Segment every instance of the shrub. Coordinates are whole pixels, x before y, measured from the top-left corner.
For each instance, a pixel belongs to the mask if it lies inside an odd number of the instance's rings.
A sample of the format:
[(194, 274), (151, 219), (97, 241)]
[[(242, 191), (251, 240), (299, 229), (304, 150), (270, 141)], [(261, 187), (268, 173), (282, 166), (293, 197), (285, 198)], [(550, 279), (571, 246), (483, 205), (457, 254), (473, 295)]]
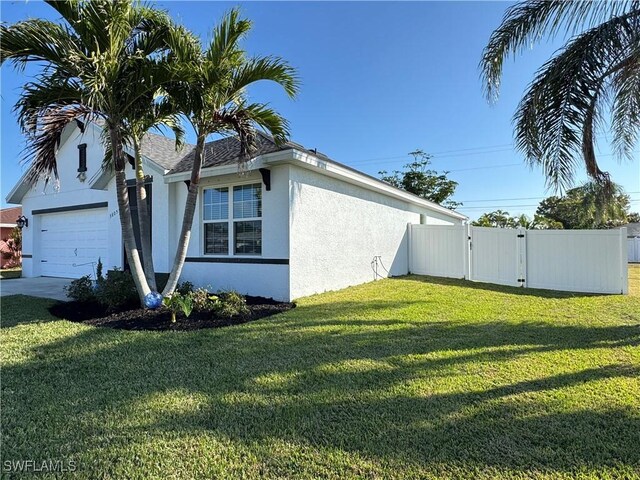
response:
[(99, 284), (96, 294), (98, 301), (109, 309), (113, 310), (128, 306), (133, 305), (138, 301), (138, 295), (131, 273), (115, 269), (107, 272), (106, 278)]
[(87, 275), (74, 280), (69, 285), (63, 286), (67, 297), (79, 302), (89, 302), (97, 300), (93, 282), (90, 277)]
[(194, 286), (192, 282), (186, 281), (185, 282), (179, 283), (176, 288), (176, 291), (183, 296), (192, 293), (194, 290)]
[(176, 291), (172, 294), (163, 298), (163, 305), (169, 309), (171, 313), (171, 320), (174, 324), (176, 321), (176, 314), (180, 311), (184, 312), (185, 317), (189, 317), (192, 311), (193, 307), (193, 302), (191, 294), (184, 295)]
[(219, 302), (219, 297), (215, 295), (210, 294), (205, 288), (198, 288), (191, 293), (191, 297), (193, 301), (193, 306), (195, 310), (202, 311), (209, 311), (214, 310)]
[(103, 270), (103, 265), (101, 261), (101, 258), (99, 256), (96, 266), (96, 280), (97, 284), (99, 284), (104, 281)]
[(244, 296), (235, 291), (231, 290), (231, 291), (222, 292), (219, 296), (219, 301), (216, 305), (215, 310), (220, 316), (227, 317), (231, 317), (239, 315), (245, 315), (249, 313), (249, 309), (246, 304)]

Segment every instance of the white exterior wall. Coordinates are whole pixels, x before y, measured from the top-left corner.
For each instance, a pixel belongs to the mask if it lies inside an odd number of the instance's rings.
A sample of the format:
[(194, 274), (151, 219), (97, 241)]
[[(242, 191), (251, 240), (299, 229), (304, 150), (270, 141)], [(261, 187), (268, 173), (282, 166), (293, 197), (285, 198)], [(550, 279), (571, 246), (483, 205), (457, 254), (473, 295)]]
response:
[(316, 293), (338, 289), (374, 280), (374, 273), (371, 263), (375, 256), (379, 256), (381, 261), (378, 272), (381, 276), (408, 274), (408, 223), (420, 223), (422, 213), (425, 224), (456, 224), (455, 219), (409, 203), (305, 168), (290, 166), (290, 201), (291, 205), (290, 236), (291, 297), (296, 298)]
[[(236, 173), (202, 179), (193, 225), (192, 234), (188, 249), (187, 257), (180, 280), (189, 281), (200, 287), (207, 287), (214, 290), (225, 289), (233, 289), (245, 294), (269, 297), (279, 300), (290, 300), (289, 281), (289, 265), (268, 263), (225, 263), (206, 261), (211, 258), (229, 262), (239, 258), (247, 261), (266, 262), (275, 260), (288, 262), (289, 256), (289, 167), (285, 165), (271, 167), (271, 190), (267, 191), (263, 184), (262, 191), (262, 255), (258, 257), (254, 256), (236, 256), (204, 255), (204, 234), (202, 226), (202, 189), (214, 186), (230, 186), (246, 183), (262, 183), (262, 178), (256, 170), (242, 175)], [(187, 187), (182, 181), (170, 184), (171, 213), (170, 217), (170, 252), (175, 252), (180, 230), (187, 193)]]
[[(69, 138), (62, 144), (57, 154), (57, 160), (59, 176), (58, 189), (52, 182), (45, 188), (44, 183), (40, 182), (28, 191), (22, 199), (23, 213), (29, 220), (29, 226), (23, 229), (23, 252), (33, 258), (23, 258), (23, 277), (33, 277), (42, 275), (39, 244), (42, 216), (56, 214), (32, 214), (37, 210), (107, 202), (106, 215), (108, 246), (106, 258), (101, 258), (105, 270), (115, 267), (122, 268), (124, 259), (122, 239), (115, 188), (115, 179), (111, 179), (105, 190), (93, 189), (89, 188), (91, 178), (99, 172), (104, 156), (98, 128), (88, 125), (84, 134), (75, 126)], [(169, 209), (168, 186), (162, 180), (164, 172), (151, 162), (144, 162), (145, 174), (153, 176), (152, 199), (153, 250), (155, 269), (159, 272), (167, 272), (169, 268), (167, 245), (168, 224), (167, 220)], [(76, 178), (78, 165), (78, 144), (87, 143), (87, 169), (85, 182), (81, 182)], [(136, 178), (133, 169), (128, 165), (126, 170), (128, 179)], [(104, 216), (104, 208), (95, 211)]]

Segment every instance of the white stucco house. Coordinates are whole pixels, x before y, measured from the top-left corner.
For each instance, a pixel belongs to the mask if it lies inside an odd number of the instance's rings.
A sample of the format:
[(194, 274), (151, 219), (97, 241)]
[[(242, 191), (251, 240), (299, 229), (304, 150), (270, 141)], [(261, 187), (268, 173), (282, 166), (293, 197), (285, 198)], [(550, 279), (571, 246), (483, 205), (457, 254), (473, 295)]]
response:
[[(216, 289), (234, 289), (242, 293), (287, 300), (375, 280), (376, 258), (378, 276), (408, 274), (407, 223), (460, 224), (468, 220), (465, 216), (398, 189), (292, 142), (277, 146), (267, 135), (260, 135), (257, 154), (240, 173), (237, 166), (238, 143), (233, 137), (207, 143), (197, 208), (188, 255), (181, 279)], [(100, 257), (105, 268), (126, 267), (118, 215), (114, 174), (102, 169), (104, 154), (99, 125), (78, 123), (66, 127), (57, 156), (60, 181), (56, 184), (28, 186), (23, 176), (7, 196), (8, 203), (21, 204), (29, 223), (23, 230), (23, 277), (45, 276), (76, 278), (94, 272), (94, 264)], [(153, 255), (156, 272), (168, 272), (172, 263), (181, 223), (193, 153), (193, 145), (186, 145), (177, 153), (172, 139), (150, 133), (144, 140), (142, 148), (150, 195)], [(133, 166), (127, 173), (133, 186)]]

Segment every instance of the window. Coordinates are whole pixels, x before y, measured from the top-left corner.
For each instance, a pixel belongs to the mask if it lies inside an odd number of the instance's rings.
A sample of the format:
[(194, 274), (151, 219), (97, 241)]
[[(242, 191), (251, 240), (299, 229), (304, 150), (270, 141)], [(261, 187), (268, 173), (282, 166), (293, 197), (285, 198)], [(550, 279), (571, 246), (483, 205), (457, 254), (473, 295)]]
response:
[(203, 202), (203, 210), (204, 232), (205, 236), (204, 243), (204, 250), (206, 254), (222, 254), (227, 255), (229, 251), (229, 237), (228, 212), (229, 208), (228, 195), (229, 188), (224, 188), (204, 189)]
[(78, 172), (86, 172), (87, 170), (87, 158), (86, 156), (87, 144), (80, 144), (78, 145), (79, 155), (79, 161)]
[[(205, 189), (203, 195), (204, 254), (231, 255), (261, 255), (262, 251), (262, 184), (241, 185), (228, 187)], [(229, 200), (230, 189), (232, 193), (232, 203)]]

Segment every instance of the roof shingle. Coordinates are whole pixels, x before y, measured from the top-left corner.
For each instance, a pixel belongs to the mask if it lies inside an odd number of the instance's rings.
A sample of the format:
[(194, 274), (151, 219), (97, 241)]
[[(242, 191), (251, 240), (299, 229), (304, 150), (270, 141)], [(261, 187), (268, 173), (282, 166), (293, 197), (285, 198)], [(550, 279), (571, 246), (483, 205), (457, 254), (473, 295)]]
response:
[[(228, 137), (206, 143), (204, 147), (204, 155), (202, 168), (236, 164), (240, 159), (240, 143), (238, 139), (234, 137)], [(257, 148), (253, 156), (257, 156), (293, 148), (303, 148), (291, 142), (287, 142), (281, 145), (276, 145), (275, 141), (270, 137), (262, 133), (258, 132), (257, 139)], [(195, 153), (193, 147), (175, 166), (170, 173), (177, 173), (190, 171), (192, 167)]]
[(194, 149), (194, 145), (184, 143), (177, 151), (175, 144), (175, 140), (161, 135), (151, 133), (147, 133), (143, 138), (141, 145), (141, 153), (162, 167), (166, 170), (171, 170), (187, 155)]

